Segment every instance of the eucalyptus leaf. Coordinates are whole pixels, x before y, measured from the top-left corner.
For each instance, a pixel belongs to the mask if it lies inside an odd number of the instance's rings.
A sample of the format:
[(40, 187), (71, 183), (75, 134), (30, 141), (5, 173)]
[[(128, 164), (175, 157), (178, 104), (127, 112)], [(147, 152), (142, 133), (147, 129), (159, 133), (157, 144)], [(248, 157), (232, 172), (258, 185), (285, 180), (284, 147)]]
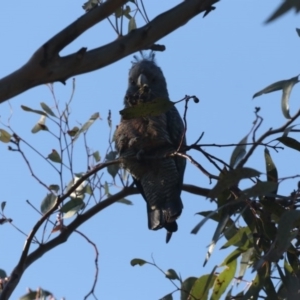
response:
[(47, 114), (46, 113), (40, 110), (38, 110), (32, 109), (26, 106), (22, 105), (21, 106), (21, 107), (24, 111), (31, 112), (41, 115), (45, 116), (46, 118)]
[(3, 129), (0, 129), (0, 141), (4, 143), (9, 143), (11, 138), (11, 136), (8, 132)]
[(246, 135), (238, 144), (235, 148), (231, 156), (230, 162), (230, 166), (233, 168), (236, 166), (245, 155), (246, 153), (246, 149), (247, 145), (244, 145), (247, 143), (248, 135)]
[(136, 21), (134, 17), (131, 17), (128, 24), (128, 33), (137, 28)]
[(55, 204), (57, 198), (58, 197), (51, 193), (48, 193), (42, 201), (40, 207), (40, 209), (42, 213), (43, 214), (47, 213)]
[(132, 267), (133, 266), (137, 266), (135, 265), (143, 266), (143, 265), (148, 263), (148, 262), (142, 259), (136, 258), (134, 259), (132, 259), (130, 263)]
[(47, 114), (52, 116), (55, 117), (56, 117), (56, 116), (49, 106), (45, 103), (43, 102), (40, 103), (40, 104), (42, 108)]

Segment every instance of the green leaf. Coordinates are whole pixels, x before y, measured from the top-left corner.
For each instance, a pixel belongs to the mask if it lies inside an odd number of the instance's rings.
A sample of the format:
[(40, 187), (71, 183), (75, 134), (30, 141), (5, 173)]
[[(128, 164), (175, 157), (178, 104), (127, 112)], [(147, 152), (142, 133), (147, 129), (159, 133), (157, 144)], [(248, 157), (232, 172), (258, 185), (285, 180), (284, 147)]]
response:
[(6, 272), (2, 269), (0, 269), (0, 278), (2, 278), (2, 279), (7, 277), (7, 276)]
[(21, 300), (36, 300), (34, 299), (42, 300), (46, 299), (48, 296), (52, 296), (52, 293), (49, 292), (45, 290), (39, 288), (37, 291), (31, 291), (31, 290), (25, 295), (18, 299)]
[(5, 208), (6, 204), (6, 201), (2, 201), (4, 202), (1, 202), (1, 211), (3, 212)]
[(246, 248), (245, 250), (249, 248), (248, 246), (251, 240), (249, 239), (252, 238), (251, 229), (250, 231), (249, 227), (242, 227), (238, 229), (236, 234), (225, 243), (221, 248), (222, 249), (224, 249), (230, 246), (234, 245), (236, 247), (245, 249), (244, 248), (246, 244)]
[(0, 129), (0, 141), (2, 141), (4, 143), (9, 143), (11, 138), (11, 136), (8, 132), (3, 129)]
[(243, 195), (240, 197), (245, 198), (255, 198), (259, 196), (267, 196), (275, 192), (273, 191), (277, 191), (278, 185), (278, 183), (269, 181), (258, 181), (255, 185), (250, 188), (243, 190), (242, 193)]
[(75, 127), (74, 127), (70, 130), (67, 131), (68, 135), (72, 137), (73, 137), (78, 133), (79, 129), (76, 125)]
[(226, 266), (224, 270), (220, 273), (219, 274), (215, 280), (212, 292), (211, 300), (219, 300), (231, 282), (234, 277), (236, 271), (237, 261), (237, 256), (236, 258), (231, 260)]
[(289, 112), (289, 100), (292, 89), (296, 83), (297, 84), (299, 81), (299, 74), (298, 76), (291, 78), (291, 79), (279, 81), (274, 83), (270, 85), (258, 92), (253, 95), (253, 99), (254, 98), (263, 94), (264, 94), (276, 91), (281, 90), (283, 91), (282, 95), (281, 104), (282, 110), (284, 117), (285, 117), (289, 119), (291, 118)]
[(128, 33), (137, 28), (136, 22), (134, 17), (131, 17), (128, 24)]
[(176, 271), (172, 269), (168, 269), (165, 273), (166, 278), (173, 280), (180, 280), (178, 275), (177, 275)]
[(240, 267), (238, 275), (238, 279), (241, 281), (247, 269), (252, 264), (253, 260), (253, 255), (255, 252), (254, 248), (252, 247), (247, 249), (245, 253), (244, 251), (241, 255)]
[(255, 177), (259, 176), (261, 173), (253, 169), (249, 168), (239, 168), (237, 169), (231, 170), (226, 172), (220, 180), (219, 180), (215, 186), (210, 192), (208, 196), (211, 198), (216, 198), (220, 193), (234, 185), (238, 184), (238, 182), (242, 179), (248, 178)]
[(300, 11), (300, 2), (297, 0), (284, 0), (280, 6), (278, 8), (266, 21), (266, 23), (268, 23), (280, 17), (291, 10), (295, 9), (296, 13)]
[(182, 284), (181, 287), (181, 296), (180, 300), (188, 300), (189, 298), (190, 292), (193, 286), (197, 279), (196, 277), (190, 277), (186, 279), (185, 279)]
[(21, 106), (21, 107), (24, 111), (31, 112), (41, 115), (46, 116), (48, 115), (44, 112), (40, 110), (38, 110), (32, 109), (26, 106), (22, 105)]
[(71, 200), (66, 203), (61, 207), (60, 211), (63, 213), (64, 213), (64, 218), (69, 218), (71, 217), (84, 207), (85, 204), (81, 198), (71, 198)]
[[(205, 217), (208, 216), (209, 218), (210, 219), (217, 222), (220, 222), (222, 218), (222, 216), (219, 212), (213, 211), (203, 211), (198, 213), (196, 213)], [(232, 225), (234, 225), (234, 223), (230, 218), (227, 223), (227, 225), (228, 227)]]
[(213, 286), (214, 282), (216, 276), (213, 274), (216, 268), (215, 267), (212, 273), (208, 275), (204, 275), (197, 279), (194, 284), (190, 292), (190, 293), (194, 298), (199, 299), (207, 299), (210, 288)]
[(99, 162), (101, 159), (101, 155), (100, 157), (99, 151), (97, 151), (93, 153), (93, 156), (96, 162)]
[(89, 0), (83, 4), (82, 8), (87, 12), (93, 9), (93, 8), (98, 6), (99, 2), (98, 1), (100, 0)]
[(61, 159), (60, 155), (58, 153), (54, 148), (50, 154), (49, 154), (47, 158), (54, 162), (59, 163), (63, 162), (61, 160)]
[(48, 186), (50, 190), (52, 190), (56, 192), (57, 193), (58, 192), (60, 188), (59, 185), (53, 184)]
[(131, 107), (126, 108), (120, 111), (120, 113), (123, 119), (126, 120), (143, 117), (158, 116), (168, 111), (173, 107), (175, 103), (166, 98), (157, 98), (149, 102), (141, 102)]
[(82, 192), (83, 193), (91, 195), (93, 195), (93, 192), (91, 186), (88, 184), (86, 184), (83, 189)]
[(276, 139), (286, 146), (290, 148), (295, 149), (295, 150), (300, 151), (300, 143), (296, 140), (290, 137), (286, 136), (283, 136)]
[(205, 266), (209, 259), (213, 251), (218, 240), (220, 236), (224, 230), (230, 217), (228, 214), (224, 214), (218, 224), (213, 236), (212, 241), (209, 246), (203, 266)]
[[(115, 164), (113, 165), (109, 165), (107, 168), (108, 173), (109, 173), (114, 179), (117, 174), (119, 170), (119, 164)], [(110, 161), (116, 159), (116, 158), (118, 154), (118, 152), (114, 151), (110, 151), (106, 156), (106, 161)]]
[(137, 266), (135, 265), (143, 266), (143, 265), (148, 263), (148, 262), (142, 259), (136, 258), (134, 259), (132, 259), (130, 263), (132, 267), (133, 266)]
[(46, 197), (42, 200), (41, 204), (40, 209), (42, 213), (43, 214), (47, 213), (55, 204), (57, 198), (58, 197), (51, 193), (47, 194)]
[(52, 116), (55, 117), (57, 116), (53, 113), (53, 112), (48, 105), (43, 102), (40, 103), (40, 104), (42, 108), (47, 114)]
[(171, 293), (164, 296), (164, 297), (159, 300), (173, 300), (173, 297)]
[(116, 202), (128, 205), (133, 205), (132, 201), (128, 200), (124, 198), (121, 199)]
[(86, 132), (97, 119), (100, 119), (100, 114), (97, 112), (98, 113), (94, 113), (84, 125), (82, 126), (74, 137), (73, 140), (73, 142), (78, 138), (81, 133)]
[(108, 196), (110, 195), (109, 191), (109, 187), (107, 182), (105, 181), (104, 187), (105, 195), (109, 195)]
[(233, 168), (236, 166), (245, 155), (246, 153), (246, 149), (247, 145), (244, 145), (247, 143), (248, 135), (246, 135), (238, 144), (235, 148), (231, 156), (230, 162), (230, 166)]
[[(277, 194), (278, 186), (278, 174), (277, 169), (267, 148), (266, 147), (264, 153), (266, 168), (267, 178), (268, 182), (272, 182), (276, 183), (276, 186), (273, 191), (270, 192), (275, 195)], [(274, 199), (276, 198), (272, 197), (273, 200), (276, 200)]]
[(46, 125), (45, 126), (46, 117), (43, 115), (42, 115), (39, 120), (37, 124), (33, 127), (31, 131), (32, 133), (36, 133), (40, 131), (40, 130), (47, 131), (48, 131), (48, 129)]

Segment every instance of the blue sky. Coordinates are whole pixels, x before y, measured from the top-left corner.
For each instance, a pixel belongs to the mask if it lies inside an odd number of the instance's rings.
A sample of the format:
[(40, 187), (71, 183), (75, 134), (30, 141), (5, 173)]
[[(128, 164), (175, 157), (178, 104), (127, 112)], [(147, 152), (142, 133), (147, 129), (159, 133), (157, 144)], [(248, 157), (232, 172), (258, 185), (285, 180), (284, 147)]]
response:
[[(260, 106), (264, 122), (259, 130), (259, 135), (269, 129), (278, 127), (286, 122), (281, 112), (279, 91), (252, 100), (252, 94), (275, 81), (290, 78), (299, 74), (299, 52), (300, 40), (294, 29), (299, 26), (299, 16), (291, 12), (269, 25), (263, 23), (282, 1), (263, 2), (259, 0), (231, 1), (224, 0), (216, 5), (217, 9), (205, 18), (198, 16), (158, 43), (166, 45), (167, 50), (156, 55), (157, 62), (165, 74), (171, 100), (176, 101), (187, 95), (196, 95), (200, 100), (199, 104), (189, 103), (187, 143), (192, 143), (204, 132), (202, 143), (237, 143), (250, 131), (254, 117), (254, 106)], [(99, 246), (99, 280), (96, 290), (97, 299), (158, 299), (174, 290), (172, 284), (157, 270), (150, 266), (130, 267), (130, 260), (136, 257), (151, 260), (151, 255), (163, 270), (174, 268), (183, 278), (210, 273), (214, 266), (221, 263), (228, 252), (219, 249), (224, 241), (220, 241), (206, 267), (201, 267), (216, 224), (209, 221), (196, 236), (189, 233), (201, 219), (195, 212), (215, 209), (214, 205), (204, 198), (183, 193), (184, 210), (179, 220), (179, 230), (166, 245), (164, 230), (153, 232), (148, 230), (145, 204), (140, 195), (129, 197), (134, 206), (115, 204), (101, 212), (78, 229)], [(46, 2), (33, 0), (29, 2), (19, 0), (3, 2), (0, 14), (0, 35), (2, 42), (0, 49), (0, 78), (14, 71), (27, 61), (37, 48), (59, 31), (84, 13), (80, 0), (51, 1)], [(94, 250), (79, 236), (75, 233), (68, 242), (49, 252), (26, 271), (11, 299), (15, 299), (25, 293), (27, 287), (33, 288), (42, 287), (53, 292), (57, 298), (80, 299), (90, 290), (94, 276)], [(71, 123), (85, 123), (94, 112), (99, 112), (102, 120), (95, 123), (88, 133), (88, 145), (104, 157), (108, 144), (109, 129), (106, 121), (108, 110), (112, 111), (113, 126), (117, 126), (127, 83), (127, 75), (132, 60), (130, 56), (100, 70), (76, 77), (76, 90), (72, 105)], [(7, 151), (7, 145), (0, 143), (0, 154), (2, 166), (0, 202), (7, 201), (5, 212), (23, 232), (29, 233), (39, 215), (26, 203), (27, 199), (38, 208), (47, 191), (33, 179), (19, 154)], [(39, 109), (41, 101), (53, 107), (53, 99), (47, 86), (40, 86), (26, 92), (1, 105), (1, 121), (6, 125), (12, 109), (10, 124), (14, 130), (46, 156), (58, 146), (48, 133), (31, 134), (31, 129), (38, 120), (40, 116), (21, 111), (20, 104)], [(26, 238), (8, 224), (0, 227), (1, 251), (0, 267), (10, 273), (17, 262)], [(61, 55), (72, 53), (83, 47), (90, 49), (100, 46), (115, 39), (115, 33), (107, 22), (103, 22), (87, 32), (62, 51)], [(270, 151), (281, 177), (299, 174), (297, 151), (286, 149), (278, 153)], [(48, 184), (58, 182), (57, 175), (33, 153), (25, 150), (36, 173)], [(208, 178), (193, 166), (188, 164), (184, 182), (211, 188)], [(153, 0), (144, 2), (150, 19), (179, 1), (165, 1)], [(82, 140), (76, 146), (74, 172), (86, 171), (86, 157)], [(54, 84), (56, 96), (62, 105), (68, 101), (72, 87), (72, 80), (68, 80), (66, 86), (59, 83)], [(263, 146), (256, 151), (247, 165), (264, 172)], [(233, 148), (207, 148), (206, 150), (228, 162)], [(217, 175), (217, 170), (200, 154), (191, 151), (192, 156), (212, 173)], [(281, 183), (279, 194), (289, 194), (296, 186), (297, 179)], [(299, 86), (295, 86), (291, 98), (291, 115), (298, 110), (297, 100), (300, 95)], [(142, 19), (137, 19), (137, 26), (143, 25)], [(183, 104), (179, 104), (178, 109), (183, 113)], [(104, 178), (110, 182), (110, 176), (105, 173)], [(178, 292), (173, 299), (180, 299)], [(65, 177), (66, 184), (72, 178)]]

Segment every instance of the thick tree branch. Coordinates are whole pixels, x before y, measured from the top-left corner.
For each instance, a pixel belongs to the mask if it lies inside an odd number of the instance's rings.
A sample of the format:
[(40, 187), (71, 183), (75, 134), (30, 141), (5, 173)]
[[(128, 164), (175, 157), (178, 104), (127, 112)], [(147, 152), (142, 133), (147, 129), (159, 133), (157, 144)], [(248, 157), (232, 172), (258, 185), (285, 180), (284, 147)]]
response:
[[(77, 216), (75, 220), (69, 225), (64, 228), (59, 235), (48, 242), (39, 246), (38, 248), (28, 255), (29, 248), (24, 252), (24, 248), (20, 261), (11, 274), (8, 282), (0, 295), (0, 300), (5, 300), (9, 298), (14, 290), (18, 284), (23, 274), (28, 267), (46, 253), (61, 244), (67, 241), (71, 234), (81, 225), (102, 210), (116, 202), (121, 199), (126, 197), (130, 195), (138, 194), (140, 192), (135, 188), (131, 186), (125, 188), (116, 194), (111, 196), (107, 199), (100, 202), (84, 213)], [(183, 190), (197, 195), (206, 196), (208, 195), (209, 189), (201, 188), (196, 186), (184, 184), (183, 186)], [(80, 184), (78, 180), (73, 187), (71, 192), (75, 190)], [(100, 168), (94, 168), (89, 175), (90, 176)], [(41, 227), (36, 225), (43, 219), (45, 219), (44, 215), (37, 223), (34, 227)], [(26, 257), (24, 254), (26, 251)], [(32, 232), (35, 230), (33, 228)], [(48, 212), (47, 215), (49, 217)]]
[(113, 13), (117, 8), (128, 1), (122, 0), (108, 0), (102, 5), (86, 14), (70, 25), (52, 38), (37, 50), (26, 64), (16, 71), (0, 80), (0, 103), (5, 101), (33, 87), (43, 84), (53, 82), (64, 82), (69, 78), (73, 76), (93, 71), (101, 68), (119, 60), (137, 51), (150, 47), (158, 40), (167, 35), (186, 23), (195, 16), (207, 10), (215, 3), (220, 0), (187, 0), (178, 5), (166, 12), (161, 14), (146, 25), (138, 29), (132, 31), (124, 37), (120, 37), (113, 42), (101, 47), (88, 51), (84, 47), (76, 53), (63, 57), (58, 56), (60, 51), (79, 36), (86, 30)]

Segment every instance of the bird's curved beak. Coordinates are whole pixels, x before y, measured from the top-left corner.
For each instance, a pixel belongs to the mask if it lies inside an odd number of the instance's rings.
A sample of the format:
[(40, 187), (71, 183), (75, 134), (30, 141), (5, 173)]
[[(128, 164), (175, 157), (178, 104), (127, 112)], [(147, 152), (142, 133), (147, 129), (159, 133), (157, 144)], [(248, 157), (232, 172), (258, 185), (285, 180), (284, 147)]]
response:
[(137, 80), (137, 84), (139, 87), (143, 87), (144, 85), (148, 85), (148, 81), (146, 76), (142, 73), (141, 73), (138, 78)]

